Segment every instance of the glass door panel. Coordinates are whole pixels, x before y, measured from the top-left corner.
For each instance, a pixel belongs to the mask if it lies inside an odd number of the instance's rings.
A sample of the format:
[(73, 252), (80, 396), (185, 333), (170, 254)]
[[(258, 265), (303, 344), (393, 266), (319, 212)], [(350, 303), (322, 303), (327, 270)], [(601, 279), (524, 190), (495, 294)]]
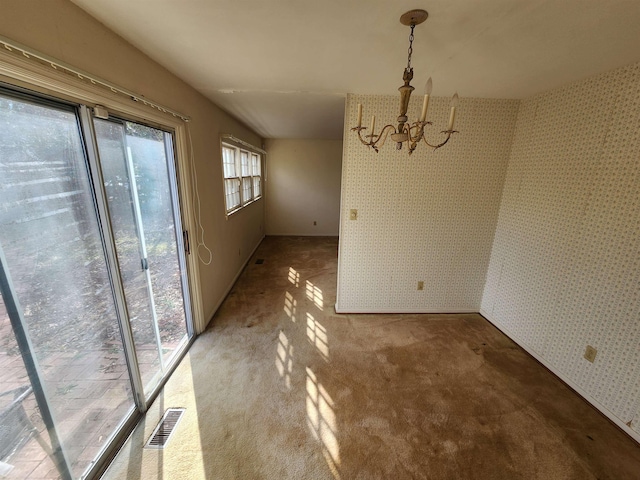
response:
[[(57, 477), (44, 445), (51, 442), (46, 433), (55, 430), (74, 477), (80, 477), (134, 407), (134, 403), (118, 320), (78, 123), (75, 111), (62, 106), (36, 103), (0, 94), (0, 253), (5, 258), (0, 265), (3, 275), (10, 280), (12, 287), (2, 289), (3, 303), (0, 307), (0, 362), (9, 367), (0, 369), (0, 410), (6, 399), (15, 400), (16, 389), (32, 389), (21, 402), (35, 430), (23, 434), (30, 437), (24, 442), (18, 437), (0, 440), (15, 443), (0, 452), (0, 468), (6, 465), (13, 466), (8, 478)], [(44, 428), (32, 398), (38, 395), (45, 399), (55, 425)], [(22, 321), (26, 337), (22, 339), (22, 351), (17, 347), (15, 327)], [(36, 369), (27, 375), (22, 360), (25, 347)], [(40, 386), (33, 384), (36, 377), (41, 381)], [(17, 416), (16, 410), (5, 418)]]
[(94, 122), (97, 142), (99, 146), (101, 166), (120, 271), (125, 292), (128, 314), (136, 349), (141, 377), (146, 391), (152, 390), (161, 379), (162, 367), (159, 345), (160, 338), (155, 319), (155, 308), (150, 291), (149, 272), (141, 259), (145, 258), (141, 236), (141, 227), (138, 214), (135, 210), (134, 194), (124, 142), (124, 126), (119, 123), (99, 120)]
[(59, 466), (52, 445), (56, 445), (50, 436), (55, 434), (53, 429), (48, 429), (35, 397), (34, 389), (30, 382), (29, 374), (22, 358), (20, 346), (15, 336), (9, 316), (2, 297), (0, 295), (0, 478), (18, 479), (39, 478), (64, 478), (61, 473), (67, 470), (63, 460)]
[(180, 246), (180, 224), (175, 205), (176, 194), (173, 188), (175, 181), (172, 177), (172, 135), (157, 129), (131, 122), (94, 119), (101, 166), (108, 198), (110, 219), (113, 226), (117, 252), (124, 284), (127, 307), (129, 311), (142, 376), (145, 383), (145, 393), (150, 393), (163, 376), (173, 356), (188, 339), (186, 297), (184, 260)]
[(171, 134), (146, 126), (131, 122), (126, 122), (126, 142), (135, 175), (142, 222), (144, 229), (144, 239), (148, 256), (148, 263), (154, 295), (163, 356), (166, 366), (171, 360), (173, 355), (187, 339), (188, 334), (185, 298), (189, 297), (186, 287), (186, 270), (184, 258), (184, 250), (177, 245), (182, 245), (182, 229), (176, 204), (177, 193), (174, 189), (176, 182), (172, 175), (173, 167), (173, 143)]

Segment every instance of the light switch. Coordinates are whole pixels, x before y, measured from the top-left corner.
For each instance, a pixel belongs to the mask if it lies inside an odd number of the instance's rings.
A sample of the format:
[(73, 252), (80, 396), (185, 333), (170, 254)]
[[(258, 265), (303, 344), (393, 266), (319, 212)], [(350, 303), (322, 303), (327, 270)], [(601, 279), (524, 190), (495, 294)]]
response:
[(357, 213), (358, 215), (357, 209), (351, 209), (350, 212), (350, 220), (357, 220)]

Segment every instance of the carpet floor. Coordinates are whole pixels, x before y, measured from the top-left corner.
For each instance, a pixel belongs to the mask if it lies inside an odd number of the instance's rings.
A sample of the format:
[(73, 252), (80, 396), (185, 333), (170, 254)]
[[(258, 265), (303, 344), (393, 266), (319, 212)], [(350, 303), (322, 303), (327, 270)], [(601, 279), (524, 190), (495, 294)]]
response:
[[(106, 473), (105, 479), (444, 479), (640, 479), (640, 446), (478, 314), (337, 315), (334, 310), (336, 290), (337, 238), (266, 237), (207, 329), (196, 341)], [(165, 450), (142, 449), (165, 408), (183, 407), (187, 410)]]

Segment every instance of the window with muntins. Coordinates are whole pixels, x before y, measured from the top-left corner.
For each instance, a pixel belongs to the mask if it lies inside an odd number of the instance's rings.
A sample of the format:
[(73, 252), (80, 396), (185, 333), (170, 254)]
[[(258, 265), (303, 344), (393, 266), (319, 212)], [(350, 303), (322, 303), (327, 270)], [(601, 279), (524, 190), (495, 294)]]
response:
[(256, 199), (261, 196), (261, 166), (260, 155), (253, 153), (251, 155), (252, 163), (252, 172), (253, 194)]
[(262, 186), (261, 179), (261, 158), (259, 154), (252, 152), (230, 145), (222, 143), (222, 156), (225, 191), (225, 204), (227, 214), (232, 213), (238, 210), (261, 197), (261, 190)]
[(223, 165), (224, 175), (225, 193), (226, 209), (228, 213), (240, 207), (240, 177), (239, 177), (235, 159), (236, 153), (235, 148), (224, 146), (222, 148)]

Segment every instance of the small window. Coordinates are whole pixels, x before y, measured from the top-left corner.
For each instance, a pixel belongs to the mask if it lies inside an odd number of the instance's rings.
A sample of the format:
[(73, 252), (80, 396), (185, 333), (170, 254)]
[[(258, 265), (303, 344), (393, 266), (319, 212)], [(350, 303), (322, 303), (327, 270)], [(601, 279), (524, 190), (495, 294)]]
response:
[(259, 154), (252, 153), (251, 156), (253, 190), (253, 194), (255, 199), (259, 198), (261, 195), (261, 163)]
[(231, 213), (261, 197), (262, 192), (261, 175), (261, 160), (260, 155), (228, 144), (222, 144), (222, 156), (225, 187), (225, 203), (227, 213)]
[(225, 192), (225, 199), (227, 212), (237, 209), (240, 205), (240, 180), (235, 158), (236, 152), (234, 148), (223, 146), (222, 149)]
[(249, 163), (249, 152), (240, 150), (240, 154), (242, 175), (242, 199), (243, 205), (245, 205), (252, 201), (253, 197), (251, 181), (251, 167)]

